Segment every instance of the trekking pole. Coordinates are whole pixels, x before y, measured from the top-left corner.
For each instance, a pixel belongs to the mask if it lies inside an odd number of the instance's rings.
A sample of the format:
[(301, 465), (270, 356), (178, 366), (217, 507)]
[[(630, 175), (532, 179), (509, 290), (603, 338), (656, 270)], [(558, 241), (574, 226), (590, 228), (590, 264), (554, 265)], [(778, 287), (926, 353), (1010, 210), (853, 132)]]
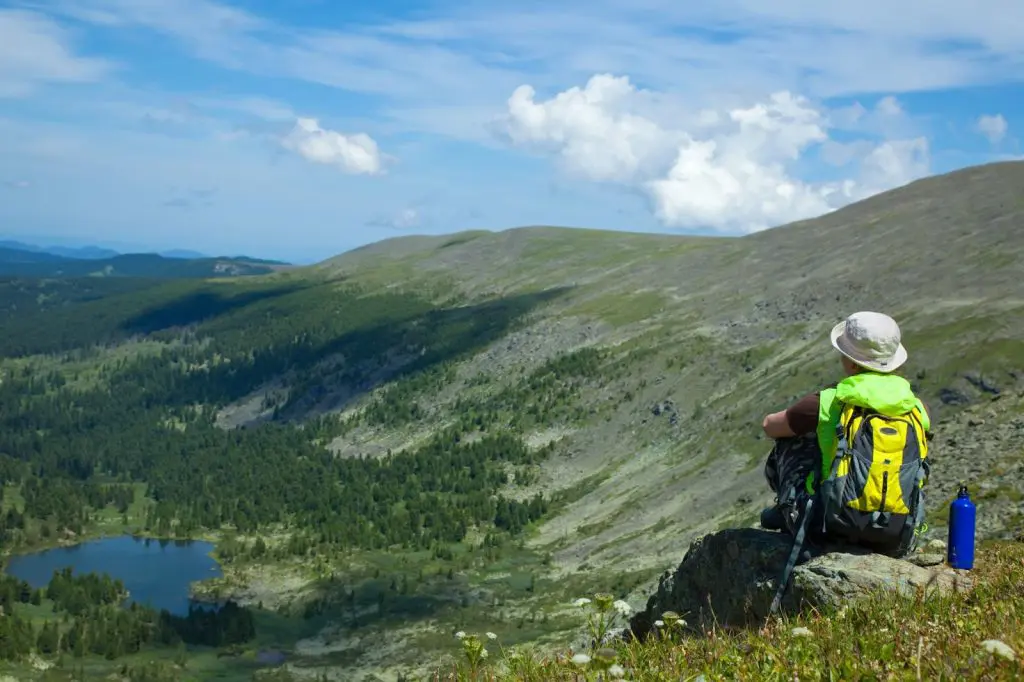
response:
[(790, 552), (782, 573), (772, 602), (769, 611), (769, 615), (777, 614), (781, 606), (782, 600), (793, 570), (803, 549), (806, 535), (806, 530), (810, 519), (813, 502), (813, 498), (808, 498), (804, 508), (801, 520)]

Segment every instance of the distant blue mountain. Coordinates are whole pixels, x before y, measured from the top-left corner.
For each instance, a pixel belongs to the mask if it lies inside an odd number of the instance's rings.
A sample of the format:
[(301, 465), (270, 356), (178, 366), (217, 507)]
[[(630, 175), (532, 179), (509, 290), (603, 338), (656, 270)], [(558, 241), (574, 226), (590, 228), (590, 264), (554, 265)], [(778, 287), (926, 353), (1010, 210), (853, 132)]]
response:
[(266, 274), (287, 263), (241, 257), (225, 258), (212, 258), (186, 250), (173, 250), (162, 253), (134, 253), (126, 254), (91, 246), (74, 248), (64, 247), (45, 248), (13, 240), (0, 240), (0, 277), (12, 276), (29, 277), (93, 277), (98, 276), (162, 278), (221, 277)]
[(166, 258), (183, 259), (189, 260), (210, 258), (208, 255), (193, 250), (177, 249), (160, 252), (161, 253), (158, 254)]
[(15, 240), (0, 240), (0, 248), (16, 250), (34, 253), (49, 254), (65, 258), (81, 260), (99, 260), (111, 258), (121, 254), (114, 250), (94, 246), (76, 247), (66, 247), (56, 246), (44, 247)]
[[(25, 259), (14, 252), (18, 251), (30, 254), (44, 254), (65, 259), (98, 261), (111, 259), (125, 255), (157, 255), (165, 259), (180, 260), (211, 260), (215, 258), (197, 251), (185, 249), (173, 249), (160, 252), (153, 252), (142, 254), (134, 252), (130, 254), (103, 247), (93, 246), (74, 247), (54, 246), (45, 247), (11, 239), (0, 239), (0, 249), (4, 250), (3, 258), (4, 262), (20, 261)], [(226, 259), (264, 265), (290, 265), (287, 261), (253, 258), (241, 255)], [(34, 262), (49, 260), (36, 258)]]
[(52, 246), (44, 248), (44, 252), (72, 259), (85, 260), (101, 260), (115, 257), (122, 254), (114, 250), (93, 246), (87, 246), (79, 248)]

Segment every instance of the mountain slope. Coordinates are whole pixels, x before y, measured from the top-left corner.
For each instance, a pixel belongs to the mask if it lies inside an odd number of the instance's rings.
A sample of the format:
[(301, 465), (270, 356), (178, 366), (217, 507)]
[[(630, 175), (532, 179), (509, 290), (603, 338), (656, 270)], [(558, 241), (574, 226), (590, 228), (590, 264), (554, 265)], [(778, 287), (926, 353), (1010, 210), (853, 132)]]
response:
[[(885, 310), (901, 322), (911, 357), (906, 370), (940, 420), (962, 401), (985, 398), (984, 384), (1007, 389), (1019, 385), (1024, 355), (1024, 290), (1020, 257), (1024, 243), (1023, 164), (1018, 162), (973, 168), (917, 182), (819, 218), (738, 239), (699, 239), (538, 228), (413, 240), (347, 254), (318, 266), (331, 275), (380, 286), (450, 285), (469, 298), (566, 285), (571, 291), (534, 314), (534, 325), (489, 349), (486, 360), (467, 363), (460, 379), (469, 383), (476, 372), (508, 373), (579, 345), (616, 347), (630, 366), (631, 379), (590, 398), (590, 402), (620, 402), (609, 419), (562, 430), (573, 434), (572, 458), (549, 464), (544, 484), (554, 487), (601, 470), (608, 476), (598, 488), (540, 529), (538, 544), (568, 537), (557, 557), (568, 571), (595, 564), (633, 567), (662, 561), (694, 533), (734, 519), (750, 519), (767, 498), (757, 463), (770, 446), (759, 434), (760, 416), (837, 377), (838, 365), (826, 339), (830, 326), (855, 309)], [(433, 408), (439, 420), (467, 391), (462, 385), (434, 398)], [(671, 427), (662, 405), (668, 399), (678, 424)], [(936, 464), (956, 455), (938, 446)], [(944, 489), (933, 498), (937, 505), (953, 491)]]

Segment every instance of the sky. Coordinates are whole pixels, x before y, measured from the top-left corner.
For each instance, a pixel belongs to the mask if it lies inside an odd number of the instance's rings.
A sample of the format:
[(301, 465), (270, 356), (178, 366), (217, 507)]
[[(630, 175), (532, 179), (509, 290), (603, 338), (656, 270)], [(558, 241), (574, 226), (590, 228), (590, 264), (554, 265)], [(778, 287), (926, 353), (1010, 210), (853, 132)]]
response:
[(991, 161), (1024, 158), (1024, 3), (1017, 0), (863, 0), (853, 3), (824, 0), (717, 0), (713, 3), (643, 0), (488, 1), (394, 0), (361, 3), (320, 0), (0, 0), (0, 235), (41, 243), (98, 244), (126, 250), (184, 248), (312, 263), (360, 245), (397, 236), (544, 224), (680, 234), (740, 235), (818, 215), (928, 175)]

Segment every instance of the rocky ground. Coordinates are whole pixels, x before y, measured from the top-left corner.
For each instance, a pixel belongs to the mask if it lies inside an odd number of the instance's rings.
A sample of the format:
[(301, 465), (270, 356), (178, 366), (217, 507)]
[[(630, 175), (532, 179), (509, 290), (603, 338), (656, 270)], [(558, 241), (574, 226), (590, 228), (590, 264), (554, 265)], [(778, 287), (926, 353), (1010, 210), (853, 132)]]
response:
[[(643, 609), (631, 619), (629, 630), (634, 637), (643, 638), (651, 634), (666, 612), (674, 612), (686, 620), (686, 627), (701, 632), (715, 625), (726, 628), (753, 627), (764, 624), (771, 614), (769, 609), (792, 544), (792, 538), (782, 533), (753, 529), (733, 529), (706, 535), (694, 542), (676, 571), (664, 575)], [(826, 547), (818, 550), (817, 556), (796, 566), (781, 604), (780, 616), (813, 609), (837, 609), (882, 590), (913, 597), (920, 588), (942, 592), (970, 590), (973, 584), (972, 574), (943, 565), (944, 542), (933, 541), (907, 560), (892, 558), (849, 547)]]

